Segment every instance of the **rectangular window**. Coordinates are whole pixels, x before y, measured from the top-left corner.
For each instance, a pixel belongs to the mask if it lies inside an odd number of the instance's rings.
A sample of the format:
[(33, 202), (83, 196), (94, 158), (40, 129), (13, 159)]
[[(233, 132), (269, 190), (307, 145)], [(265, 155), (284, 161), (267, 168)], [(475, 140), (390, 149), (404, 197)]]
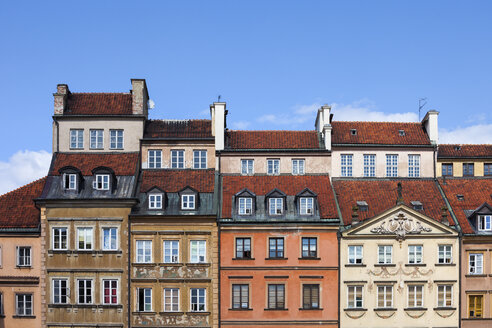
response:
[(109, 177), (111, 177), (107, 174), (97, 174), (95, 178), (94, 189), (99, 190), (109, 190)]
[(411, 177), (419, 177), (420, 175), (420, 155), (409, 155), (408, 160), (408, 176)]
[(67, 304), (68, 302), (68, 296), (69, 292), (68, 281), (67, 279), (53, 279), (52, 282), (52, 290), (53, 300), (52, 300), (54, 304)]
[(0, 292), (0, 315), (3, 316), (4, 314), (4, 302), (3, 293)]
[(93, 149), (103, 149), (103, 131), (102, 129), (98, 129), (96, 130), (90, 130), (90, 148)]
[(317, 238), (313, 237), (302, 237), (302, 257), (305, 258), (316, 258), (317, 256)]
[(149, 209), (162, 209), (162, 194), (149, 194)]
[(485, 163), (484, 166), (484, 175), (486, 176), (488, 176), (492, 175), (492, 163)]
[(178, 312), (179, 310), (179, 289), (177, 288), (165, 288), (164, 291), (164, 312)]
[(351, 264), (362, 264), (362, 263), (363, 254), (362, 256), (363, 246), (348, 246), (348, 263)]
[(93, 228), (91, 227), (78, 227), (77, 230), (78, 250), (92, 250), (93, 248)]
[(182, 195), (181, 198), (181, 209), (184, 210), (191, 210), (195, 209), (195, 195)]
[(283, 284), (269, 284), (268, 287), (268, 308), (271, 309), (285, 309), (285, 285)]
[(191, 299), (191, 311), (194, 312), (202, 312), (206, 311), (206, 289), (204, 288), (192, 288), (190, 289)]
[(279, 175), (280, 173), (279, 166), (280, 160), (278, 159), (268, 159), (267, 162), (267, 174), (272, 175)]
[(105, 250), (116, 250), (118, 249), (117, 240), (117, 235), (118, 229), (115, 227), (111, 227), (107, 228), (103, 228), (102, 231), (103, 242), (102, 249)]
[(53, 237), (52, 244), (52, 249), (55, 250), (67, 250), (67, 228), (65, 227), (53, 227), (52, 230), (52, 239)]
[(73, 149), (83, 149), (83, 129), (71, 129), (70, 132), (70, 148)]
[(31, 247), (27, 246), (19, 246), (21, 247), (17, 247), (17, 266), (22, 267), (30, 267), (31, 265)]
[(281, 215), (283, 212), (283, 199), (281, 198), (269, 198), (269, 214), (272, 215)]
[(303, 159), (293, 159), (292, 162), (292, 174), (295, 175), (303, 175), (305, 172), (305, 160)]
[(148, 153), (148, 168), (161, 168), (162, 166), (162, 151), (160, 150), (149, 150)]
[(194, 156), (194, 160), (193, 161), (194, 165), (194, 169), (206, 169), (207, 167), (207, 151), (205, 150), (194, 150), (193, 152)]
[(241, 174), (246, 175), (250, 175), (254, 174), (254, 160), (250, 159), (242, 159), (241, 162)]
[(114, 305), (118, 304), (118, 280), (113, 279), (109, 279), (107, 280), (103, 280), (103, 304), (108, 305)]
[(439, 245), (438, 250), (438, 263), (443, 264), (447, 264), (452, 263), (452, 246), (450, 245)]
[(184, 168), (184, 150), (171, 150), (171, 168)]
[(409, 285), (408, 288), (408, 307), (411, 308), (422, 308), (423, 306), (423, 294), (424, 286), (422, 285)]
[(190, 262), (193, 263), (206, 263), (206, 241), (204, 240), (193, 240), (191, 241), (190, 242)]
[(241, 215), (251, 215), (252, 213), (252, 198), (246, 197), (240, 197), (239, 200), (239, 210), (238, 214)]
[(363, 158), (364, 164), (363, 162), (364, 168), (364, 177), (375, 177), (375, 161), (376, 155), (371, 154), (365, 155), (367, 154), (364, 154)]
[(15, 295), (16, 301), (16, 315), (19, 316), (32, 316), (33, 314), (33, 295), (31, 294), (17, 294)]
[(116, 130), (110, 129), (110, 149), (123, 149), (123, 130)]
[(320, 307), (319, 302), (319, 285), (317, 284), (304, 284), (303, 287), (303, 309), (317, 309)]
[(232, 299), (233, 297), (232, 308), (235, 309), (248, 309), (249, 307), (249, 285), (245, 284), (233, 284), (232, 287)]
[(386, 176), (389, 177), (397, 177), (398, 175), (398, 155), (386, 155)]
[(487, 231), (488, 231), (492, 230), (492, 215), (481, 215), (479, 216), (478, 217), (478, 230)]
[(453, 164), (442, 164), (442, 176), (453, 176)]
[(76, 190), (77, 175), (75, 174), (69, 174), (65, 173), (64, 175), (63, 173), (63, 184), (65, 189), (70, 190)]
[(344, 177), (351, 177), (352, 175), (352, 169), (353, 155), (349, 154), (344, 154), (346, 155), (341, 155), (341, 176)]
[(483, 254), (481, 253), (473, 253), (469, 254), (469, 274), (483, 274)]
[(236, 258), (241, 259), (251, 259), (251, 238), (236, 238)]
[(463, 176), (474, 176), (474, 163), (464, 163), (463, 166)]
[(378, 263), (381, 264), (391, 264), (392, 262), (392, 246), (390, 245), (386, 245), (382, 246), (378, 246)]
[(377, 307), (380, 308), (391, 308), (393, 304), (393, 286), (378, 286), (377, 292), (378, 294), (377, 299), (378, 297), (378, 303)]
[(450, 285), (439, 285), (438, 288), (438, 307), (451, 307), (452, 305), (452, 286)]
[(93, 303), (92, 294), (93, 296), (93, 291), (92, 289), (93, 283), (92, 279), (79, 279), (78, 281), (77, 279), (78, 295), (78, 304), (91, 304)]
[(301, 197), (300, 200), (300, 214), (303, 215), (313, 215), (314, 211), (314, 201), (313, 197)]
[(164, 256), (164, 263), (179, 263), (179, 241), (175, 240), (166, 240), (163, 242)]
[(284, 258), (284, 238), (269, 238), (269, 258)]
[(363, 297), (362, 290), (363, 286), (348, 286), (348, 297), (347, 308), (362, 308), (363, 306)]
[(408, 248), (409, 254), (408, 259), (409, 257), (409, 264), (421, 264), (422, 262), (422, 258), (423, 246), (421, 245), (409, 245)]
[(152, 289), (150, 288), (137, 288), (137, 311), (140, 312), (151, 312), (152, 310)]
[(151, 263), (152, 261), (152, 241), (150, 240), (137, 240), (136, 243), (136, 262), (139, 263)]
[(469, 295), (468, 298), (468, 304), (469, 302), (468, 310), (469, 318), (482, 318), (483, 316), (483, 295)]

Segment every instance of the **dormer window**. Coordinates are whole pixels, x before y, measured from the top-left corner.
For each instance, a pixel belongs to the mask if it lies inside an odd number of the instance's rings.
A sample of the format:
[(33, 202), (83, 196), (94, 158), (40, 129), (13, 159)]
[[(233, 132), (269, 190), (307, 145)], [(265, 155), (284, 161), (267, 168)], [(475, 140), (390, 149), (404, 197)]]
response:
[(423, 210), (423, 206), (421, 202), (419, 201), (412, 201), (410, 202), (414, 210)]
[(300, 214), (303, 215), (313, 215), (314, 211), (314, 201), (313, 197), (301, 197), (300, 200)]
[(66, 166), (61, 168), (58, 172), (60, 173), (61, 177), (61, 187), (63, 190), (70, 191), (75, 191), (79, 189), (83, 185), (82, 178), (83, 180), (80, 170), (75, 167), (71, 166)]
[(454, 150), (459, 151), (461, 150), (461, 146), (454, 146)]
[(150, 194), (149, 197), (149, 209), (162, 209), (162, 194)]
[(108, 174), (97, 174), (93, 185), (94, 189), (99, 190), (109, 190), (109, 185), (110, 175)]
[(368, 203), (365, 201), (357, 201), (356, 203), (358, 208), (360, 212), (367, 212), (368, 210)]
[(67, 173), (63, 174), (63, 185), (66, 190), (76, 190), (77, 188), (77, 174), (70, 173)]
[(281, 215), (283, 212), (283, 198), (270, 198), (269, 201), (269, 214), (272, 215)]
[(405, 136), (405, 131), (404, 130), (400, 130), (398, 131), (399, 135), (400, 136)]
[(355, 136), (356, 134), (357, 136), (357, 130), (355, 129), (351, 129), (350, 132), (350, 134)]
[(464, 195), (460, 194), (458, 194), (456, 195), (457, 199), (458, 200), (462, 200), (460, 201), (464, 200)]
[(479, 215), (478, 218), (478, 230), (483, 231), (492, 231), (492, 215)]
[(194, 210), (195, 208), (195, 195), (191, 195), (181, 195), (181, 209), (184, 210)]
[(252, 213), (252, 206), (253, 202), (252, 198), (248, 197), (240, 197), (239, 199), (239, 203), (238, 214), (241, 215), (251, 215)]

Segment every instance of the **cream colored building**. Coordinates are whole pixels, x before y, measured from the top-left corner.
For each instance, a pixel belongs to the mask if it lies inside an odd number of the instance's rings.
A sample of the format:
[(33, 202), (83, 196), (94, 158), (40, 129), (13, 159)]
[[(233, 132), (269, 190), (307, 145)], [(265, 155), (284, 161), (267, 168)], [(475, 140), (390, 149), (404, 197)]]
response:
[(437, 164), (436, 168), (438, 177), (444, 176), (455, 177), (492, 177), (492, 145), (474, 145), (470, 144), (466, 145), (458, 144), (441, 144), (438, 148)]

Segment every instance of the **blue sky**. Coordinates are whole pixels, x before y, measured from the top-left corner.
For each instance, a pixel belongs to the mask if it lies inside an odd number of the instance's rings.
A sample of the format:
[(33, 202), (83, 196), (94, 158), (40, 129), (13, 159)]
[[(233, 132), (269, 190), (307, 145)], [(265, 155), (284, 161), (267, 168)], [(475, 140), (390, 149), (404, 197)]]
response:
[[(11, 1), (2, 4), (0, 11), (0, 92), (3, 123), (0, 136), (4, 141), (0, 150), (0, 178), (12, 177), (12, 169), (18, 169), (17, 183), (4, 184), (0, 191), (43, 174), (51, 146), (51, 116), (53, 112), (53, 94), (57, 83), (67, 83), (74, 92), (121, 92), (130, 90), (130, 78), (145, 78), (156, 107), (151, 113), (151, 118), (208, 118), (208, 105), (220, 94), (229, 108), (228, 127), (233, 128), (260, 129), (313, 129), (316, 107), (326, 103), (333, 105), (336, 120), (417, 120), (418, 98), (427, 97), (426, 109), (440, 110), (441, 142), (492, 142), (491, 78), (492, 74), (492, 1), (278, 1), (71, 1), (29, 2)], [(28, 163), (28, 169), (21, 169), (22, 163)]]

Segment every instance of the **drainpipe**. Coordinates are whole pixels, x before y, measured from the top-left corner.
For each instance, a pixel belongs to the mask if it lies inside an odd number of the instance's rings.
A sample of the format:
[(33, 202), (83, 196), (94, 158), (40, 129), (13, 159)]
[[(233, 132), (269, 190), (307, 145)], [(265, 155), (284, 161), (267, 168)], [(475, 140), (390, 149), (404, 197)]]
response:
[(221, 187), (222, 186), (221, 179), (221, 153), (219, 150), (218, 155), (218, 178), (217, 187), (218, 191), (217, 202), (216, 201), (217, 207), (217, 218), (218, 240), (218, 324), (219, 328), (221, 327), (221, 231), (220, 224), (221, 208), (220, 206), (222, 202), (221, 201), (222, 192)]

